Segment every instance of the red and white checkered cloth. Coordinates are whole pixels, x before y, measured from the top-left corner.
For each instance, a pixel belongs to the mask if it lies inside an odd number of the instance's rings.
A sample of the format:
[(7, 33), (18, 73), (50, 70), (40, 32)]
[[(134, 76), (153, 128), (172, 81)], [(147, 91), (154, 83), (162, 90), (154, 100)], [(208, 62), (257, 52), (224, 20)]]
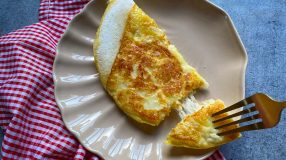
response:
[[(0, 124), (5, 134), (2, 145), (2, 153), (3, 159), (81, 159), (99, 159), (94, 155), (83, 148), (71, 133), (64, 126), (59, 109), (56, 104), (54, 96), (54, 86), (52, 76), (52, 67), (57, 44), (72, 17), (80, 11), (89, 0), (42, 0), (40, 5), (39, 14), (39, 23), (34, 24), (6, 35), (0, 38)], [(223, 156), (218, 150), (207, 160), (224, 160)]]

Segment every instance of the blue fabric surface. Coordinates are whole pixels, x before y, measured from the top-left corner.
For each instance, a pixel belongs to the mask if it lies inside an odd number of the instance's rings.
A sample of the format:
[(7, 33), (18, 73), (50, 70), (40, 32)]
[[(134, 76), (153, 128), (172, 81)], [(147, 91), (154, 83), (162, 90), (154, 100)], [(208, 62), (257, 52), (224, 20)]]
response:
[(41, 0), (0, 0), (0, 35), (2, 35), (23, 27), (37, 22), (38, 20), (38, 12), (40, 1)]
[[(216, 4), (228, 12), (232, 19), (236, 27), (247, 50), (249, 59), (246, 77), (246, 96), (259, 92), (263, 92), (268, 94), (278, 100), (286, 100), (286, 45), (286, 0), (211, 0)], [(286, 114), (284, 110), (281, 120), (278, 126), (272, 129), (244, 133), (242, 138), (232, 143), (223, 146), (221, 149), (225, 156), (229, 160), (243, 160), (247, 159), (272, 160), (279, 160), (286, 159), (286, 130)], [(6, 33), (38, 21), (38, 14), (39, 0), (0, 0), (0, 36)]]

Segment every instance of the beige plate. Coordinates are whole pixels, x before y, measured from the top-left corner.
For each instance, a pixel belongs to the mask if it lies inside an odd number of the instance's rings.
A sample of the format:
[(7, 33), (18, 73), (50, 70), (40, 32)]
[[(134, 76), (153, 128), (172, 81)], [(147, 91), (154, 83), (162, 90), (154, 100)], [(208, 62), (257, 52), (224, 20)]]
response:
[[(190, 160), (204, 158), (212, 153), (212, 151), (202, 151), (170, 147), (163, 143), (165, 137), (170, 130), (179, 120), (175, 113), (173, 114), (157, 128), (147, 126), (139, 124), (128, 118), (117, 108), (112, 100), (103, 89), (100, 83), (97, 72), (94, 65), (93, 59), (92, 46), (95, 34), (106, 5), (106, 0), (94, 0), (89, 3), (82, 12), (73, 18), (68, 27), (58, 46), (54, 67), (55, 96), (63, 118), (65, 125), (78, 139), (85, 148), (107, 159), (133, 159), (137, 160), (150, 159), (174, 159), (179, 160), (186, 159)], [(207, 91), (196, 94), (197, 99), (220, 98), (225, 101), (227, 105), (234, 103), (244, 97), (244, 80), (247, 57), (245, 50), (233, 25), (228, 15), (219, 8), (207, 1), (201, 0), (138, 0), (137, 3), (144, 11), (156, 20), (161, 27), (165, 29), (169, 38), (177, 47), (181, 52), (187, 61), (199, 71), (211, 85)]]

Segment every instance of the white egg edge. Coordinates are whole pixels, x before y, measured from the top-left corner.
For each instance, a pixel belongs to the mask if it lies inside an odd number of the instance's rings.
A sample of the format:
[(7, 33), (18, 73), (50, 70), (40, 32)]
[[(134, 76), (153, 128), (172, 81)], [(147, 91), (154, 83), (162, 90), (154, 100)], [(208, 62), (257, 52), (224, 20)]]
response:
[[(135, 4), (133, 0), (113, 0), (109, 2), (110, 4), (105, 12), (101, 22), (101, 24), (98, 30), (97, 37), (97, 45), (95, 48), (95, 53), (97, 58), (98, 68), (99, 72), (101, 73), (103, 77), (108, 77), (111, 71), (113, 63), (114, 63), (116, 56), (117, 55), (121, 44), (120, 42), (122, 38), (125, 28), (128, 15), (134, 4)], [(107, 78), (103, 78), (102, 80), (104, 84), (105, 86), (106, 84)]]

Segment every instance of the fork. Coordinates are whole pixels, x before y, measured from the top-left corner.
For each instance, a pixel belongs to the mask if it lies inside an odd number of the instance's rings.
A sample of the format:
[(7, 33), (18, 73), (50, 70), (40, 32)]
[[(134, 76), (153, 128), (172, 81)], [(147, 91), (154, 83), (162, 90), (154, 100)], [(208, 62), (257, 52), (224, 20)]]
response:
[(271, 128), (275, 126), (279, 123), (282, 110), (286, 107), (286, 102), (279, 102), (274, 100), (270, 97), (262, 93), (257, 93), (238, 102), (222, 110), (217, 112), (212, 115), (214, 118), (219, 115), (248, 105), (254, 104), (254, 106), (250, 107), (247, 108), (243, 110), (213, 121), (214, 125), (218, 122), (222, 122), (225, 120), (235, 117), (247, 114), (255, 114), (250, 116), (242, 118), (238, 120), (225, 124), (216, 127), (216, 129), (219, 129), (236, 124), (240, 124), (241, 123), (255, 121), (254, 123), (243, 126), (237, 127), (233, 129), (218, 133), (219, 136), (222, 136), (239, 132), (243, 132), (246, 131), (263, 129), (267, 128)]

